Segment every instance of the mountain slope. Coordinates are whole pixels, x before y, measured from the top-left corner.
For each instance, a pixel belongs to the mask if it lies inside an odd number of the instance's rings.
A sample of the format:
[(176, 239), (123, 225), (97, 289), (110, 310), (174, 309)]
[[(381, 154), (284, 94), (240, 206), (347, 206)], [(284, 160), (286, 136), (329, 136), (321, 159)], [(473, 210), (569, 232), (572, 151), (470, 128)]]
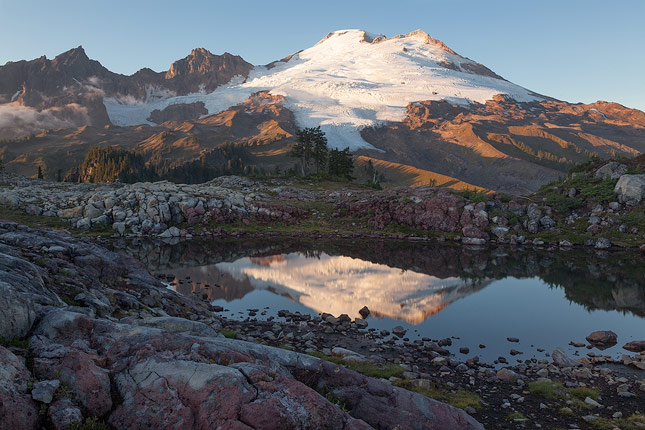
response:
[[(314, 46), (264, 66), (254, 66), (233, 54), (214, 55), (204, 49), (196, 49), (162, 73), (145, 68), (130, 76), (115, 74), (88, 57), (80, 46), (50, 60), (43, 58), (6, 64), (0, 68), (0, 153), (9, 169), (34, 177), (40, 165), (51, 179), (57, 171), (77, 166), (91, 146), (113, 145), (143, 152), (148, 164), (187, 168), (220, 146), (230, 143), (245, 146), (259, 170), (282, 171), (294, 167), (288, 149), (297, 128), (321, 125), (332, 147), (352, 149), (355, 155), (369, 157), (385, 176), (384, 185), (435, 183), (456, 188), (473, 186), (518, 194), (533, 191), (565, 172), (571, 165), (595, 157), (631, 157), (645, 151), (645, 113), (613, 103), (572, 104), (540, 95), (507, 81), (484, 66), (456, 53), (443, 43), (420, 31), (388, 38), (358, 30), (332, 32)], [(359, 171), (365, 159), (358, 158)]]

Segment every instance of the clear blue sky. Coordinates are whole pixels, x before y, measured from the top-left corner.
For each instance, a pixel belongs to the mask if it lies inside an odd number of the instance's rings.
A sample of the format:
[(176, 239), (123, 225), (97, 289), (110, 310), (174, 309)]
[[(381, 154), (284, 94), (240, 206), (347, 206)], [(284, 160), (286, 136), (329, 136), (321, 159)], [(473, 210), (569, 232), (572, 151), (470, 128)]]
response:
[(420, 28), (461, 54), (484, 64), (507, 79), (537, 92), (572, 102), (591, 102), (599, 99), (619, 102), (627, 106), (645, 110), (645, 0), (542, 0), (538, 1), (393, 0), (381, 1), (333, 0), (315, 1), (245, 0), (241, 1), (195, 0), (174, 1), (124, 0), (0, 0), (0, 64), (21, 59), (32, 59), (45, 54), (48, 58), (82, 44), (89, 56), (115, 72), (130, 74), (145, 66), (158, 71), (166, 70), (174, 60), (185, 57), (193, 47), (204, 47), (214, 53), (229, 52), (240, 55), (252, 64), (264, 64), (314, 44), (330, 31), (346, 28), (356, 28), (391, 36)]

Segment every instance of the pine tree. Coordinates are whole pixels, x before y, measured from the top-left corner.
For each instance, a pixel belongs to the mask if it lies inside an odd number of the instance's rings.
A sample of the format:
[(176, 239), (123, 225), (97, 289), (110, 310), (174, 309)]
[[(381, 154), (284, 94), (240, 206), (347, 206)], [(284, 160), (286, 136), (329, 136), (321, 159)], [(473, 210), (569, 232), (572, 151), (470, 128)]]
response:
[(40, 166), (38, 166), (38, 170), (37, 177), (39, 179), (43, 179), (43, 174), (42, 167)]
[(329, 151), (329, 155), (328, 172), (330, 176), (335, 177), (344, 178), (349, 180), (353, 179), (351, 175), (352, 175), (354, 167), (353, 158), (347, 147), (343, 150), (333, 149)]
[(319, 127), (305, 128), (296, 132), (296, 144), (292, 147), (291, 156), (300, 159), (302, 177), (308, 174), (310, 164), (312, 159), (315, 163), (316, 167), (316, 173), (320, 172), (322, 167), (324, 168), (327, 157), (328, 150), (327, 145), (327, 140), (323, 131)]

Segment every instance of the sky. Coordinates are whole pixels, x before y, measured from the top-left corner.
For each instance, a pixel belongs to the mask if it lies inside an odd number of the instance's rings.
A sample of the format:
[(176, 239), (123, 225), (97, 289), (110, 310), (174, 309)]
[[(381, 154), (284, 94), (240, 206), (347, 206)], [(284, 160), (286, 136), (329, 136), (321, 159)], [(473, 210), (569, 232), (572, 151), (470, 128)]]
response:
[(79, 0), (0, 0), (0, 64), (45, 55), (49, 58), (82, 44), (90, 58), (96, 59), (113, 72), (131, 74), (144, 67), (159, 71), (167, 70), (172, 62), (186, 56), (193, 48), (202, 47), (216, 54), (227, 52), (238, 55), (253, 64), (265, 64), (311, 46), (333, 30), (355, 28), (390, 36), (421, 29), (462, 55), (482, 63), (503, 77), (536, 92), (571, 102), (615, 101), (629, 107), (645, 110), (645, 0), (543, 0), (537, 1), (515, 0), (395, 0), (255, 1), (186, 0), (182, 1), (151, 0), (119, 0), (101, 1)]

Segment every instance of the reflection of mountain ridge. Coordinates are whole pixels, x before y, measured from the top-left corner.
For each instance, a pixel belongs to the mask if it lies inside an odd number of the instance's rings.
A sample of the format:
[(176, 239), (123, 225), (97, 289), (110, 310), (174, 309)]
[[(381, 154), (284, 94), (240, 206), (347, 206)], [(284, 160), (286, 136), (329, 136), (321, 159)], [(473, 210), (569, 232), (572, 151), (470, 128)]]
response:
[(566, 297), (590, 309), (623, 310), (645, 317), (645, 260), (634, 252), (617, 252), (609, 253), (590, 250), (573, 250), (555, 253), (544, 250), (527, 251), (521, 250), (512, 251), (507, 248), (494, 248), (486, 250), (475, 250), (450, 244), (397, 242), (391, 241), (368, 241), (352, 240), (334, 240), (280, 239), (266, 239), (217, 240), (205, 241), (201, 240), (181, 242), (175, 245), (169, 245), (156, 241), (134, 240), (121, 240), (114, 242), (114, 248), (123, 250), (143, 261), (153, 271), (176, 270), (173, 268), (230, 262), (245, 257), (266, 257), (293, 252), (309, 251), (311, 255), (319, 255), (321, 251), (331, 255), (344, 255), (375, 263), (426, 274), (440, 278), (459, 277), (465, 279), (499, 279), (511, 276), (516, 278), (537, 277), (552, 285), (564, 288)]
[(407, 271), (346, 256), (331, 256), (323, 252), (313, 259), (299, 253), (283, 254), (279, 257), (260, 260), (254, 257), (244, 258), (228, 263), (217, 263), (217, 269), (239, 281), (246, 279), (257, 289), (271, 289), (284, 296), (292, 297), (294, 301), (318, 312), (328, 312), (335, 315), (346, 314), (358, 317), (358, 310), (366, 305), (375, 314), (416, 324), (437, 313), (451, 303), (479, 290), (489, 283), (482, 283), (475, 288), (471, 281), (455, 278), (440, 279), (433, 276), (412, 271)]

